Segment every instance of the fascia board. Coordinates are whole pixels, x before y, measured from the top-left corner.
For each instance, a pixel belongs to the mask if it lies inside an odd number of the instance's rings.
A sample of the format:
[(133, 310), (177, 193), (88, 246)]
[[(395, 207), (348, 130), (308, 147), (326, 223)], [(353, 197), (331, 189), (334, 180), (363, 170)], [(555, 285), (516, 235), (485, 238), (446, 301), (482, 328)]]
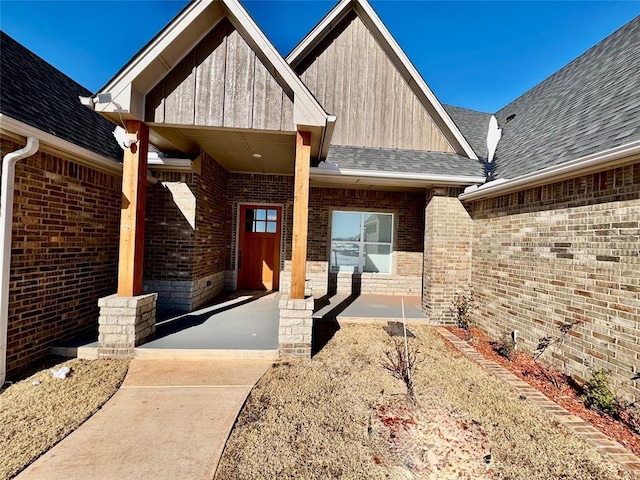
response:
[(623, 145), (585, 156), (559, 165), (546, 168), (540, 171), (505, 180), (492, 186), (492, 181), (471, 192), (461, 194), (458, 198), (462, 201), (469, 201), (498, 196), (541, 185), (560, 181), (580, 175), (584, 175), (625, 164), (640, 161), (640, 140)]
[[(396, 65), (400, 65), (401, 69), (405, 69), (411, 80), (408, 83), (414, 82), (416, 86), (430, 104), (434, 111), (442, 120), (441, 124), (434, 119), (440, 128), (447, 128), (459, 146), (455, 150), (460, 153), (459, 148), (471, 159), (478, 160), (477, 156), (470, 145), (424, 80), (420, 74), (368, 2), (365, 0), (354, 0), (355, 7), (358, 14), (366, 21), (373, 25), (379, 34), (377, 39), (382, 40), (387, 53), (392, 53), (391, 58), (396, 60)], [(450, 142), (451, 138), (445, 134)]]
[(310, 168), (310, 177), (313, 179), (331, 179), (343, 182), (351, 180), (354, 184), (358, 179), (367, 179), (373, 182), (377, 181), (383, 185), (392, 183), (401, 186), (415, 186), (444, 185), (471, 185), (485, 182), (485, 178), (481, 176), (471, 176), (449, 175), (384, 172), (378, 172), (362, 170), (342, 169), (334, 170), (315, 167)]
[(36, 138), (40, 141), (41, 147), (46, 149), (47, 145), (55, 150), (69, 155), (73, 161), (110, 174), (122, 175), (122, 164), (116, 160), (103, 156), (63, 139), (0, 113), (0, 129), (20, 136), (27, 137), (31, 136)]
[(286, 61), (292, 68), (296, 68), (298, 64), (326, 35), (332, 31), (336, 24), (340, 22), (349, 10), (350, 6), (354, 0), (341, 0), (330, 12), (323, 17), (320, 21), (286, 57)]
[(181, 12), (125, 66), (108, 82), (97, 93), (101, 93), (114, 92), (118, 94), (126, 88), (127, 84), (131, 83), (154, 60), (175, 41), (177, 37), (189, 27), (215, 0), (196, 0), (190, 4)]
[(228, 15), (237, 28), (241, 28), (251, 40), (259, 51), (272, 66), (285, 83), (294, 92), (294, 124), (303, 125), (325, 127), (328, 115), (286, 61), (282, 57), (249, 15), (244, 7), (236, 0), (222, 0), (226, 8)]

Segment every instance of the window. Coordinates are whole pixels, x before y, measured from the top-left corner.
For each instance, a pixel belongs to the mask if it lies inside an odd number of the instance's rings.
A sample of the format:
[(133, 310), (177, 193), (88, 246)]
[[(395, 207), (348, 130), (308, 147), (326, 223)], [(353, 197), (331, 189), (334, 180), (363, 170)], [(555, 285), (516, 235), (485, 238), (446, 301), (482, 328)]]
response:
[(262, 208), (248, 208), (246, 211), (245, 226), (245, 232), (254, 233), (276, 233), (277, 229), (277, 210)]
[(392, 236), (393, 228), (393, 215), (377, 213), (333, 211), (332, 216), (331, 254), (330, 263), (332, 272), (342, 271), (359, 273), (368, 272), (391, 273)]

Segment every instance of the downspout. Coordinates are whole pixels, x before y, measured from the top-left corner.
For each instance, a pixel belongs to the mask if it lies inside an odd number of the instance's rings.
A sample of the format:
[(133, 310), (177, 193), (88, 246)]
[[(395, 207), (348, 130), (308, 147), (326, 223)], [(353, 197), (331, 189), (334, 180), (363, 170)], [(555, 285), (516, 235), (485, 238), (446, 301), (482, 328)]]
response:
[(4, 385), (6, 374), (6, 362), (7, 344), (9, 289), (10, 275), (12, 229), (13, 217), (15, 166), (19, 160), (30, 156), (36, 153), (39, 147), (39, 140), (34, 137), (28, 137), (26, 146), (21, 149), (7, 154), (2, 160), (2, 172), (0, 204), (0, 248), (2, 255), (0, 262), (1, 275), (0, 280), (0, 388)]

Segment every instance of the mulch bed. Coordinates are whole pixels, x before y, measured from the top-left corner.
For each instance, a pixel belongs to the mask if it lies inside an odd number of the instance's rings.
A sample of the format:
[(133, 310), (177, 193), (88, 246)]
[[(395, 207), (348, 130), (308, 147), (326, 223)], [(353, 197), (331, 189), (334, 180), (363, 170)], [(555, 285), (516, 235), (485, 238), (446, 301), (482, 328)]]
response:
[(456, 327), (447, 327), (450, 331), (463, 340), (473, 339), (471, 343), (474, 348), (486, 358), (500, 364), (573, 414), (592, 424), (596, 428), (609, 437), (614, 439), (640, 457), (640, 435), (636, 434), (624, 423), (612, 417), (587, 408), (581, 400), (581, 388), (569, 377), (552, 368), (535, 361), (530, 355), (522, 352), (517, 352), (511, 362), (497, 353), (498, 344), (490, 339), (479, 329), (471, 327), (471, 335), (463, 329)]

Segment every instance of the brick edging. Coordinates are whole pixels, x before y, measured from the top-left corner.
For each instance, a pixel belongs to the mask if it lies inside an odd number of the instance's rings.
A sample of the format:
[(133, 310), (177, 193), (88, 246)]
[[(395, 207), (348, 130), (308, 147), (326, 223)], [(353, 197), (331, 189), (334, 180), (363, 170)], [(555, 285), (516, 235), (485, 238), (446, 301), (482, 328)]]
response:
[(459, 338), (444, 327), (435, 327), (435, 331), (455, 346), (459, 351), (495, 376), (503, 380), (508, 384), (518, 393), (525, 397), (526, 401), (541, 408), (547, 414), (593, 446), (599, 453), (617, 463), (626, 471), (640, 478), (640, 458), (619, 443), (605, 435), (583, 419), (573, 414), (553, 401), (498, 363), (487, 359), (465, 341)]

